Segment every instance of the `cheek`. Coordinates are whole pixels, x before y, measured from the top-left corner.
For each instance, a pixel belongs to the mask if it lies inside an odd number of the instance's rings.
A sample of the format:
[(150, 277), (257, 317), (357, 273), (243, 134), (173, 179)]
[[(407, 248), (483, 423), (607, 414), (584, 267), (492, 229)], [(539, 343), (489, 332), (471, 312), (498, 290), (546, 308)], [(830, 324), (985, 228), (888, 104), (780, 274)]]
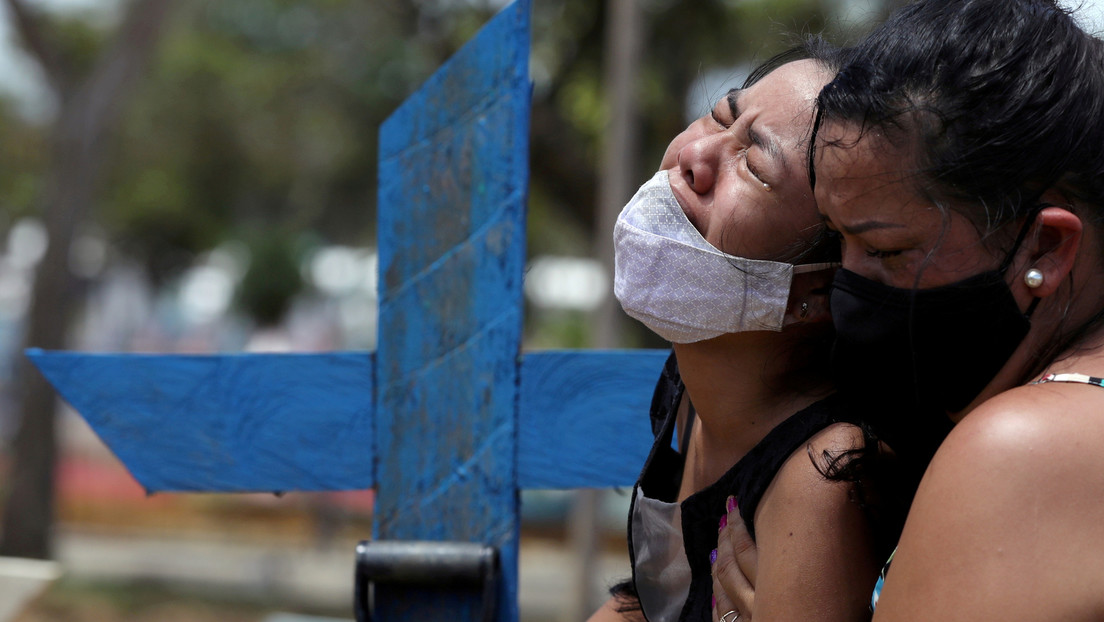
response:
[(767, 197), (757, 196), (755, 192), (744, 191), (731, 193), (723, 208), (715, 209), (711, 217), (707, 239), (721, 250), (730, 254), (756, 259), (778, 260), (790, 254), (804, 242), (811, 242), (820, 223), (811, 201), (806, 209), (788, 209), (772, 195)]
[(927, 262), (917, 261), (913, 268), (913, 272), (918, 272), (920, 277), (920, 287), (925, 288), (941, 286), (959, 281), (989, 271), (998, 269), (1001, 264), (1003, 257), (992, 253), (979, 242), (976, 242), (958, 249), (948, 249), (944, 252), (935, 251)]
[(770, 224), (780, 242), (794, 248), (813, 243), (820, 235), (824, 225), (810, 192), (803, 192), (799, 188), (785, 194), (775, 193), (776, 200), (770, 203), (765, 207)]

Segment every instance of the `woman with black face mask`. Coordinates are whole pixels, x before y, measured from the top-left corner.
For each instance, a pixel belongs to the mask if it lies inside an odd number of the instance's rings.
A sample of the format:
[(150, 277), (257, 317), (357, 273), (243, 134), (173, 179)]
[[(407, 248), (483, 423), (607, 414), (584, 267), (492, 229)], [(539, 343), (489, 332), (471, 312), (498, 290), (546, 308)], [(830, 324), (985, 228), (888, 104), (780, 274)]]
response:
[[(1049, 0), (930, 0), (906, 6), (863, 42), (819, 96), (812, 165), (817, 203), (825, 222), (843, 240), (842, 267), (834, 281), (830, 304), (838, 336), (833, 355), (840, 390), (865, 399), (901, 434), (921, 436), (949, 421), (958, 423), (939, 448), (920, 485), (896, 552), (875, 593), (875, 620), (1100, 620), (1104, 613), (1104, 409), (1104, 43), (1085, 33), (1064, 9)], [(755, 555), (737, 526), (722, 533), (715, 587), (743, 607), (754, 607)]]

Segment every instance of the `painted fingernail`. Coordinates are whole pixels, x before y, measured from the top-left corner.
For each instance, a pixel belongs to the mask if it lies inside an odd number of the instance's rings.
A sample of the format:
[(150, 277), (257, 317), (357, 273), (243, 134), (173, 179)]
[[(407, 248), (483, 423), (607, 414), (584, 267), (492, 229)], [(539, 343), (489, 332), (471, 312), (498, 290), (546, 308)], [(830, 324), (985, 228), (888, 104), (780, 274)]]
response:
[(717, 557), (717, 553), (718, 555), (717, 549), (713, 549), (710, 554), (710, 563), (711, 565), (715, 564)]
[(726, 508), (728, 512), (732, 512), (737, 508), (737, 504), (735, 496), (728, 496), (726, 503)]
[(721, 516), (719, 524), (719, 531), (724, 529), (727, 525), (727, 514)]
[(711, 595), (712, 607), (714, 610), (716, 607), (716, 600), (715, 595)]

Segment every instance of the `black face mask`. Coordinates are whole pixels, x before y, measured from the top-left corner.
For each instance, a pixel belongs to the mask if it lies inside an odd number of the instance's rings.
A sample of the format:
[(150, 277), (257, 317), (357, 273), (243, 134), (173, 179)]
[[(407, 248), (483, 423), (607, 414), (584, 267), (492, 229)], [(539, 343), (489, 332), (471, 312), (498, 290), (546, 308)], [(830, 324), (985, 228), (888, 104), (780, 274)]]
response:
[(841, 388), (858, 390), (867, 396), (883, 396), (885, 406), (904, 405), (955, 413), (968, 405), (995, 376), (1030, 330), (1029, 314), (1022, 313), (1003, 277), (1004, 267), (944, 286), (926, 289), (904, 289), (886, 286), (844, 269), (837, 270), (831, 295), (831, 311), (837, 334), (833, 352), (833, 368), (838, 372)]
[(1029, 332), (1029, 315), (1021, 312), (1003, 278), (1004, 266), (999, 270), (987, 272), (944, 286), (921, 290), (890, 287), (841, 268), (835, 275), (831, 296), (831, 311), (837, 334), (832, 353), (832, 366), (839, 390), (868, 407), (868, 419), (877, 434), (906, 459), (917, 463), (920, 473), (953, 425), (947, 414), (961, 410), (971, 402), (994, 377)]

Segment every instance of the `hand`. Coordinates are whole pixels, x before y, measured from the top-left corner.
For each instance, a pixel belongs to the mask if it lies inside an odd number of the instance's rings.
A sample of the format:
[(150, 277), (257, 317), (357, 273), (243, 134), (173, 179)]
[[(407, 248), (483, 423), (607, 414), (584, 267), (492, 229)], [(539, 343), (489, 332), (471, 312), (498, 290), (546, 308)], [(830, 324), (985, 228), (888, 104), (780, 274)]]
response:
[(727, 612), (738, 611), (740, 622), (750, 622), (754, 608), (755, 584), (757, 569), (757, 549), (740, 516), (734, 497), (729, 497), (726, 504), (727, 514), (722, 520), (718, 538), (718, 546), (712, 566), (714, 600), (713, 617), (714, 622), (733, 622), (733, 616), (729, 615), (724, 621), (720, 620)]

